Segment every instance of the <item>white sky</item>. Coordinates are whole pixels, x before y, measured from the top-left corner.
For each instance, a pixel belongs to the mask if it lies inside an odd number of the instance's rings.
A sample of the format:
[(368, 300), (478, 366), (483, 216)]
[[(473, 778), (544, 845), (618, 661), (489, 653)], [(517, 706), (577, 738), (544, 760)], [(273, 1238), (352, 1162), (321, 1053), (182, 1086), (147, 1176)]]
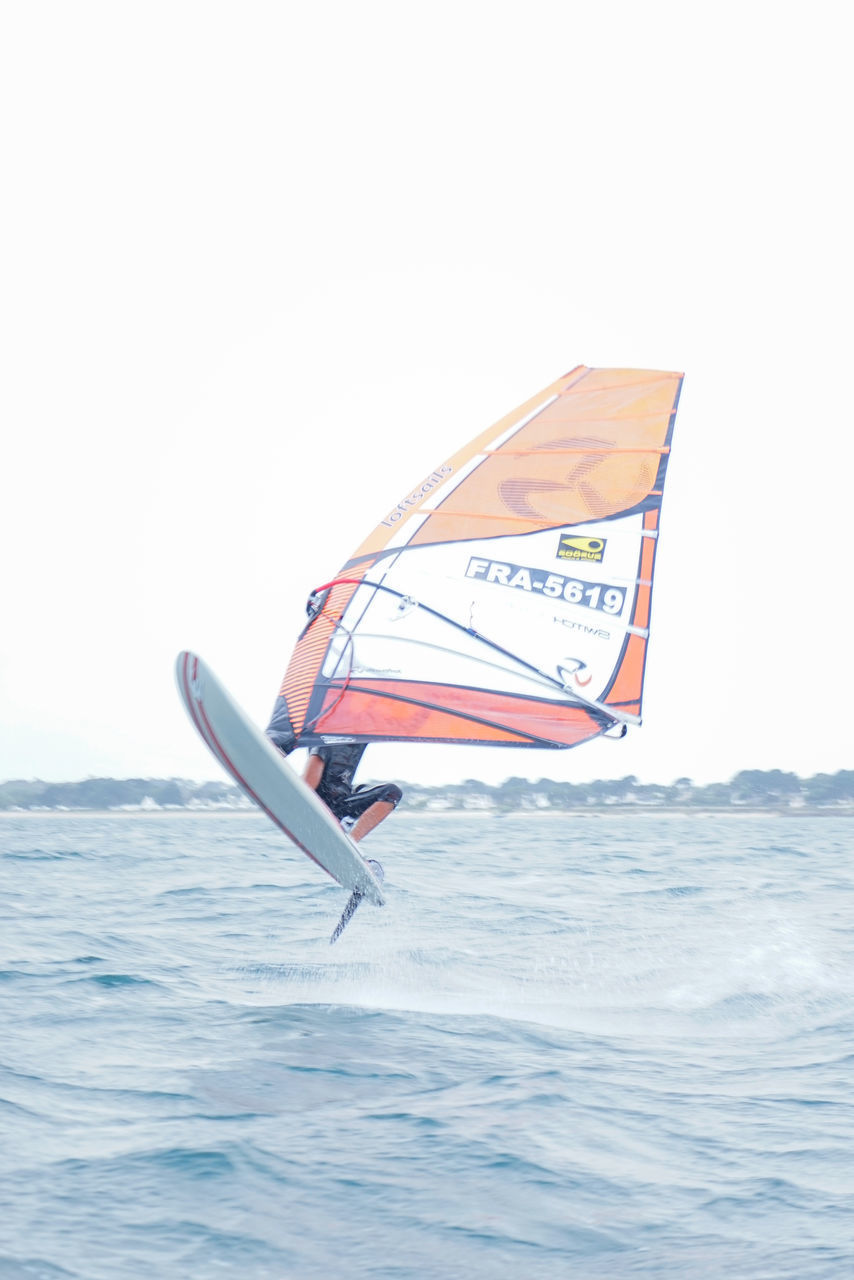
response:
[(2, 380), (0, 777), (218, 776), (176, 696), (171, 665), (181, 647), (201, 652), (255, 719), (266, 724), (312, 585), (330, 577), (381, 516), (458, 446), (577, 363), (686, 371), (664, 506), (643, 725), (621, 743), (599, 742), (569, 753), (408, 747), (372, 748), (363, 775), (441, 781), (504, 776), (724, 780), (741, 768), (785, 768), (805, 775), (851, 767), (851, 689), (852, 247), (850, 45), (838, 3), (764, 3), (455, 3), (39, 2), (5, 5), (0, 32), (2, 138)]

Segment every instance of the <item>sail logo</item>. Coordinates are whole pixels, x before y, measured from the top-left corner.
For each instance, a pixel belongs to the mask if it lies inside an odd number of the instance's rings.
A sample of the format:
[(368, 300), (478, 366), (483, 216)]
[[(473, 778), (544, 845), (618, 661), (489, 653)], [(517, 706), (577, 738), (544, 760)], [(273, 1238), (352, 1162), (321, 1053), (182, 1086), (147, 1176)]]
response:
[(565, 618), (554, 616), (552, 621), (571, 630), (582, 633), (584, 636), (593, 637), (606, 641), (611, 639), (611, 632), (603, 628), (597, 627), (593, 627), (587, 624)]
[(402, 500), (398, 505), (381, 523), (386, 527), (390, 527), (407, 515), (438, 485), (442, 484), (447, 477), (452, 473), (453, 468), (444, 463), (424, 481), (422, 485)]
[(557, 558), (574, 561), (602, 562), (607, 540), (602, 538), (563, 533), (560, 537), (558, 549), (556, 554)]

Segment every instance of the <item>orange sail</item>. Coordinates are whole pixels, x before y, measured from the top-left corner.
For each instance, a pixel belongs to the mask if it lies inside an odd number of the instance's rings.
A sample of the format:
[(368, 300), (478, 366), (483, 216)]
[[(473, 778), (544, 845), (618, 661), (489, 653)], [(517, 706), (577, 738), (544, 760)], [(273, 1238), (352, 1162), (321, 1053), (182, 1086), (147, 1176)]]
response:
[(331, 581), (314, 593), (309, 618), (288, 667), (268, 732), (283, 748), (322, 740), (447, 742), (565, 748), (640, 721), (660, 506), (682, 377), (678, 373), (580, 367), (552, 384), (451, 457), (400, 499)]

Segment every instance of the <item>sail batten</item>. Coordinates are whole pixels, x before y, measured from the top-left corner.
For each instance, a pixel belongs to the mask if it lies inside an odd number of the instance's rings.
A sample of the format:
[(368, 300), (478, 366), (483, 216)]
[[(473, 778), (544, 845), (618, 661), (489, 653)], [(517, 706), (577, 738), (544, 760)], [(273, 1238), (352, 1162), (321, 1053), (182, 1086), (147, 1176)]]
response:
[[(580, 454), (636, 454), (662, 455), (670, 452), (669, 447), (628, 447), (581, 445), (570, 448), (549, 447), (549, 453), (553, 456)], [(503, 456), (524, 457), (538, 456), (543, 450), (535, 450), (489, 449), (484, 451), (485, 456), (500, 452)]]

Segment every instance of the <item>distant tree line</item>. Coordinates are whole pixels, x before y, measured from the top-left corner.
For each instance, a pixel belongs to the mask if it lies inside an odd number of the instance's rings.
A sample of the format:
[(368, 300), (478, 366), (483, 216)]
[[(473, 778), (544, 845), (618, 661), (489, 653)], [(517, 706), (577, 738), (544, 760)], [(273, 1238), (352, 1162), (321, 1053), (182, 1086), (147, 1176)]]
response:
[[(727, 783), (696, 785), (686, 776), (669, 785), (639, 783), (635, 776), (587, 783), (573, 783), (542, 779), (536, 782), (514, 776), (496, 787), (472, 778), (459, 784), (435, 787), (402, 782), (406, 810), (477, 810), (502, 813), (524, 810), (571, 810), (637, 806), (686, 809), (767, 809), (854, 810), (854, 769), (805, 779), (779, 770), (749, 770), (739, 772)], [(178, 779), (127, 779), (89, 778), (78, 782), (51, 783), (36, 780), (0, 782), (0, 810), (78, 810), (250, 808), (251, 803), (238, 788), (224, 781), (200, 783)]]
[(514, 776), (495, 788), (472, 778), (458, 785), (436, 788), (407, 784), (404, 791), (407, 807), (425, 809), (434, 807), (489, 809), (506, 812), (522, 809), (587, 809), (619, 806), (704, 809), (709, 808), (854, 808), (854, 769), (805, 779), (779, 770), (748, 770), (737, 773), (730, 782), (698, 785), (683, 776), (670, 785), (639, 783), (635, 776), (584, 783), (573, 783), (543, 779), (536, 782)]
[(38, 781), (11, 781), (0, 784), (0, 810), (27, 809), (105, 810), (129, 808), (188, 808), (247, 807), (250, 803), (236, 787), (224, 781), (200, 783), (177, 779), (131, 779), (89, 778), (82, 781), (54, 783)]

